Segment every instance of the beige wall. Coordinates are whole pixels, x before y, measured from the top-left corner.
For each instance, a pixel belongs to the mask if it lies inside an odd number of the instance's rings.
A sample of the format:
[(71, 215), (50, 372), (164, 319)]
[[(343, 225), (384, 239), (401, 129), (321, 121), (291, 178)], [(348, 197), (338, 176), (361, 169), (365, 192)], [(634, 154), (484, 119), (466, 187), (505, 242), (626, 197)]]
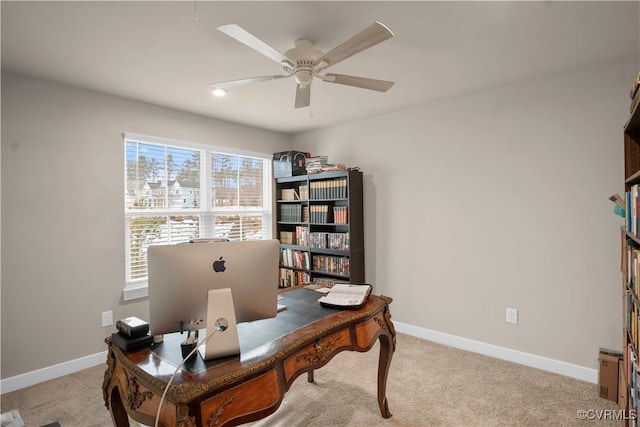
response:
[[(124, 278), (123, 163), (121, 133), (125, 131), (264, 152), (282, 151), (293, 146), (362, 168), (365, 174), (365, 231), (367, 278), (379, 292), (393, 297), (393, 320), (407, 324), (595, 369), (599, 346), (617, 348), (621, 345), (619, 250), (618, 231), (623, 219), (615, 216), (608, 195), (623, 191), (622, 126), (627, 115), (629, 82), (637, 72), (637, 58), (533, 80), (291, 137), (15, 75), (2, 74), (2, 315), (2, 379), (104, 351), (103, 339), (113, 328), (100, 328), (100, 312), (113, 309), (115, 319), (130, 315), (147, 317), (147, 300), (124, 304), (121, 294)], [(520, 309), (520, 324), (515, 327), (504, 322), (506, 306)]]
[(122, 299), (125, 273), (123, 198), (124, 184), (123, 131), (266, 153), (285, 150), (291, 145), (289, 136), (239, 125), (55, 84), (7, 73), (2, 73), (2, 281), (1, 322), (2, 326), (1, 375), (3, 379), (104, 351), (106, 347), (103, 341), (115, 328), (101, 328), (101, 312), (113, 310), (114, 320), (131, 315), (148, 318), (147, 299), (126, 304)]
[[(623, 191), (623, 125), (628, 115), (630, 83), (636, 72), (636, 57), (626, 62), (567, 72), (329, 128), (293, 136), (294, 148), (328, 155), (331, 161), (361, 167), (365, 175), (365, 223), (366, 275), (376, 292), (391, 296), (394, 321), (595, 369), (600, 346), (620, 349), (622, 338), (619, 259), (619, 228), (624, 220), (614, 215), (609, 195)], [(505, 307), (520, 309), (520, 323), (516, 326), (505, 323)]]

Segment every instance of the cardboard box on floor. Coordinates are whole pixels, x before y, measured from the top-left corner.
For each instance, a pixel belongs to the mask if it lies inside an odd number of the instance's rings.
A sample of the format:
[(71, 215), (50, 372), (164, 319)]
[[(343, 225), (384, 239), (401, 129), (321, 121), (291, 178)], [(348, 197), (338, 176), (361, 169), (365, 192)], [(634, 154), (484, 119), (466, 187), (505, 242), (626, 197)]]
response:
[(613, 350), (600, 349), (599, 358), (599, 375), (598, 384), (600, 397), (616, 402), (618, 401), (618, 389), (619, 367), (619, 362), (622, 356), (621, 352), (611, 351)]

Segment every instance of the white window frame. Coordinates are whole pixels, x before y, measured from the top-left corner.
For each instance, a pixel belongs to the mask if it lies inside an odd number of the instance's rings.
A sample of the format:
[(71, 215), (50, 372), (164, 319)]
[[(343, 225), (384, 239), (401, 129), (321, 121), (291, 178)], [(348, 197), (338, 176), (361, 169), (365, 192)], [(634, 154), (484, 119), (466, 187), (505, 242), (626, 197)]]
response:
[[(148, 297), (148, 280), (144, 279), (129, 280), (131, 275), (128, 244), (130, 240), (129, 229), (129, 218), (143, 216), (163, 216), (176, 215), (184, 212), (190, 215), (200, 215), (201, 235), (214, 232), (206, 224), (213, 223), (212, 219), (217, 214), (231, 215), (236, 214), (241, 215), (249, 213), (263, 215), (262, 225), (264, 238), (273, 238), (273, 211), (272, 202), (273, 182), (271, 154), (253, 152), (229, 148), (176, 140), (133, 133), (123, 133), (124, 164), (124, 184), (125, 188), (123, 204), (124, 209), (125, 259), (125, 267), (126, 271), (123, 297), (125, 301)], [(184, 211), (167, 209), (162, 210), (148, 209), (127, 209), (126, 204), (127, 166), (126, 151), (127, 141), (142, 143), (154, 144), (201, 151), (200, 184), (199, 192), (201, 196), (201, 209)], [(235, 156), (245, 156), (264, 160), (263, 177), (263, 205), (261, 209), (254, 209), (249, 212), (243, 209), (223, 208), (213, 208), (211, 201), (211, 153)], [(153, 189), (148, 191), (153, 194)], [(206, 220), (211, 217), (211, 221)]]

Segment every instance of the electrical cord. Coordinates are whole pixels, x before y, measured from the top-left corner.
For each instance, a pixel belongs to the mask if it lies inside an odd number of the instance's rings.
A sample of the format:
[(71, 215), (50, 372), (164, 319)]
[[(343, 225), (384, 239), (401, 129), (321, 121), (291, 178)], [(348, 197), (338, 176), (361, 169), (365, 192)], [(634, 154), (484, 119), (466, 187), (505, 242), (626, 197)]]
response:
[(165, 387), (159, 403), (158, 408), (155, 419), (154, 427), (158, 427), (159, 423), (160, 414), (162, 406), (169, 388), (177, 373), (186, 362), (198, 349), (205, 342), (217, 332), (224, 332), (228, 327), (228, 323), (227, 319), (223, 318), (218, 318), (215, 323), (215, 328), (210, 332), (191, 350), (187, 356), (185, 356), (176, 368)]

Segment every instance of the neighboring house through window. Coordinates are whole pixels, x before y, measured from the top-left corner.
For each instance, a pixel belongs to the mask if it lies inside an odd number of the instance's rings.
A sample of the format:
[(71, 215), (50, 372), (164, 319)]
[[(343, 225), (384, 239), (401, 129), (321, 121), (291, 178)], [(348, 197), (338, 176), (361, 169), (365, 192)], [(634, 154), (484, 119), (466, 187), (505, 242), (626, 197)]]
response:
[(232, 150), (125, 133), (125, 195), (124, 200), (126, 260), (126, 281), (124, 293), (125, 300), (147, 296), (147, 249), (149, 245), (183, 243), (195, 238), (226, 238), (233, 241), (272, 238), (272, 213), (271, 202), (272, 180), (270, 155), (236, 152)]

